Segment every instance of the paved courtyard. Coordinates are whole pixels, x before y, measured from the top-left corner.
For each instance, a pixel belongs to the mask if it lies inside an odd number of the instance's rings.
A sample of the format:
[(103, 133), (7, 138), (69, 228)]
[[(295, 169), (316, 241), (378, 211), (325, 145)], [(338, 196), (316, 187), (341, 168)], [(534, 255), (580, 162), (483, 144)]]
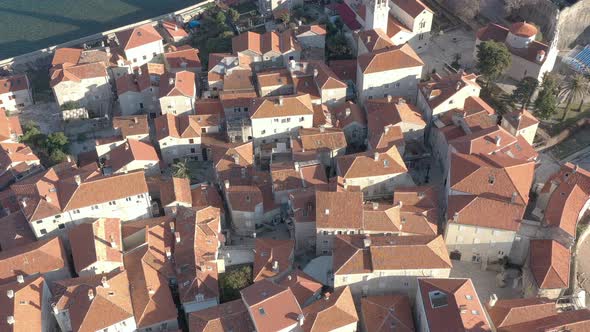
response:
[(38, 125), (41, 131), (46, 134), (63, 130), (61, 119), (61, 113), (57, 104), (53, 102), (46, 103), (44, 102), (39, 102), (33, 105), (32, 105), (17, 113), (22, 124), (29, 122), (33, 122)]
[(419, 54), (425, 63), (424, 72), (430, 74), (434, 68), (438, 74), (447, 73), (446, 65), (450, 65), (454, 61), (457, 54), (460, 56), (460, 63), (463, 68), (470, 69), (473, 65), (473, 52), (475, 44), (475, 32), (467, 30), (463, 28), (457, 28), (457, 29), (446, 32), (441, 35), (432, 36), (430, 46), (427, 50)]
[(512, 280), (508, 281), (506, 287), (499, 287), (497, 284), (497, 272), (488, 270), (484, 271), (481, 270), (481, 265), (469, 262), (458, 261), (452, 260), (453, 266), (450, 277), (455, 278), (471, 278), (473, 282), (481, 302), (484, 304), (488, 302), (491, 295), (496, 294), (499, 299), (507, 299), (520, 297), (521, 287), (516, 288), (512, 288), (513, 284)]

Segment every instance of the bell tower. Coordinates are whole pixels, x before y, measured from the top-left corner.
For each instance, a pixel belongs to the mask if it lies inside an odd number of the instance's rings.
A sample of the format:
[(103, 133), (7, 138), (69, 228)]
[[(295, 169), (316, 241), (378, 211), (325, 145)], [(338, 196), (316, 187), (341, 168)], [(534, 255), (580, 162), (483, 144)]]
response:
[(381, 29), (385, 32), (387, 32), (388, 20), (389, 9), (389, 5), (388, 0), (370, 0), (366, 2), (366, 18), (365, 23), (364, 30)]

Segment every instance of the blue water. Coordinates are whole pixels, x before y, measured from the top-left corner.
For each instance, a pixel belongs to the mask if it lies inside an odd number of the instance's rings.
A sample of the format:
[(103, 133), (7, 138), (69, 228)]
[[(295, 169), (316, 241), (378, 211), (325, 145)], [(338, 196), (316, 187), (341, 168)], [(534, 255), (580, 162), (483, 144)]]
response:
[(178, 10), (200, 2), (199, 0), (0, 0), (0, 59), (3, 59), (41, 49), (46, 47), (129, 24)]

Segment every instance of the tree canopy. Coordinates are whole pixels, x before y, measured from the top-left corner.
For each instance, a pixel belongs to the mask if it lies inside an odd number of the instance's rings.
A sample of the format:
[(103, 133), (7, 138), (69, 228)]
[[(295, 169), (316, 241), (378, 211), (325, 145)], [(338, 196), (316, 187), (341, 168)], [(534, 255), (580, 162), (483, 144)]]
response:
[(529, 103), (539, 84), (538, 79), (531, 77), (526, 77), (519, 81), (516, 87), (511, 96), (511, 101), (522, 105), (522, 107), (527, 108)]
[(487, 41), (480, 43), (477, 47), (477, 68), (486, 79), (488, 84), (499, 78), (511, 64), (511, 54), (505, 44), (492, 41)]
[(551, 73), (546, 73), (543, 78), (540, 91), (534, 103), (535, 110), (538, 117), (545, 120), (550, 118), (556, 113), (558, 105), (558, 84), (556, 78)]

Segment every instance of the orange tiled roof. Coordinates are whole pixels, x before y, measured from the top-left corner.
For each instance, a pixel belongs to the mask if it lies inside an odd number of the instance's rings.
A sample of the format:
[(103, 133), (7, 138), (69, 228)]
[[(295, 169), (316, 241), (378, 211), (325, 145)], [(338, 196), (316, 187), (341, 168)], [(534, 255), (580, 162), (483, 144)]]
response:
[(399, 332), (411, 332), (415, 331), (411, 307), (408, 296), (399, 294), (391, 294), (393, 295), (371, 296), (361, 298), (361, 313), (363, 317), (364, 325), (367, 331), (378, 332), (394, 331)]
[(356, 323), (359, 321), (354, 301), (349, 287), (345, 286), (334, 290), (333, 294), (327, 293), (325, 298), (317, 301), (308, 306), (303, 309), (304, 318), (303, 330), (306, 332), (316, 332), (336, 330), (351, 325), (356, 327)]
[(165, 62), (172, 68), (180, 69), (193, 68), (201, 68), (201, 62), (199, 58), (199, 50), (191, 47), (187, 45), (184, 45), (168, 52), (164, 54)]
[(222, 331), (245, 332), (250, 332), (255, 330), (252, 320), (250, 319), (250, 315), (242, 299), (236, 300), (217, 305), (206, 309), (190, 313), (189, 316), (189, 331), (194, 332), (217, 332)]
[(132, 116), (119, 116), (113, 117), (113, 128), (120, 131), (123, 138), (126, 138), (127, 136), (144, 135), (149, 135), (149, 129), (147, 115), (136, 115)]
[(92, 222), (88, 222), (77, 225), (69, 231), (69, 237), (75, 269), (78, 274), (83, 270), (91, 268), (92, 265), (96, 263), (112, 264), (112, 266), (122, 266), (123, 264), (121, 228), (120, 219), (114, 218), (101, 218)]
[(304, 303), (308, 300), (315, 294), (321, 291), (322, 287), (322, 284), (300, 270), (296, 269), (287, 274), (276, 281), (279, 285), (290, 288), (292, 292), (295, 296), (300, 306), (303, 307)]
[(198, 116), (194, 115), (182, 115), (178, 116), (168, 113), (155, 119), (155, 127), (157, 139), (160, 140), (167, 137), (182, 138), (196, 138), (201, 136), (201, 127), (198, 121)]
[(111, 273), (56, 281), (52, 287), (53, 299), (58, 310), (68, 310), (72, 331), (99, 331), (127, 319), (132, 318), (134, 314), (130, 297), (130, 287), (126, 271), (116, 270)]
[(368, 74), (413, 67), (420, 67), (424, 65), (422, 60), (408, 44), (403, 44), (405, 45), (392, 47), (376, 52), (362, 54), (362, 55), (358, 57), (358, 63), (361, 73)]
[(174, 177), (171, 179), (163, 182), (160, 186), (160, 198), (162, 206), (167, 206), (173, 203), (182, 203), (191, 206), (192, 204), (192, 199), (190, 185), (190, 180), (187, 178), (180, 178)]
[(394, 4), (399, 7), (408, 14), (414, 18), (415, 18), (424, 11), (434, 12), (421, 1), (419, 0), (393, 0)]
[(570, 251), (558, 242), (553, 240), (531, 240), (529, 253), (530, 257), (529, 265), (530, 269), (539, 289), (563, 289), (568, 288), (570, 276), (570, 264), (571, 256)]
[(401, 205), (400, 214), (401, 232), (419, 235), (434, 235), (438, 234), (437, 230), (438, 218), (438, 194), (434, 186), (420, 186), (414, 187), (396, 188), (393, 199), (394, 205)]
[[(317, 228), (334, 228), (359, 229), (362, 227), (363, 209), (363, 193), (360, 191), (323, 191), (318, 190), (316, 193), (316, 202), (315, 206), (316, 224)], [(346, 201), (346, 205), (341, 203)]]
[(451, 195), (448, 199), (448, 208), (447, 213), (450, 223), (470, 225), (489, 228), (506, 230), (516, 232), (520, 228), (520, 224), (525, 210), (525, 205), (509, 203), (511, 201), (495, 199), (493, 196), (481, 195)]
[(162, 21), (162, 26), (168, 34), (172, 37), (187, 37), (188, 33), (177, 23), (173, 21), (167, 20)]
[(240, 291), (243, 301), (247, 307), (256, 330), (260, 332), (272, 332), (282, 330), (298, 323), (298, 316), (303, 313), (295, 297), (289, 288), (275, 284), (268, 279), (264, 279)]
[(195, 76), (194, 72), (185, 71), (181, 71), (176, 73), (169, 73), (162, 75), (160, 82), (160, 98), (164, 97), (175, 96), (182, 96), (191, 98), (195, 98), (196, 89)]
[(407, 169), (403, 160), (396, 147), (394, 146), (383, 152), (375, 152), (371, 151), (337, 157), (336, 162), (339, 176), (346, 178), (359, 178), (384, 175), (388, 175), (406, 173)]
[(585, 204), (590, 200), (590, 195), (584, 192), (578, 184), (563, 182), (557, 186), (557, 187), (550, 197), (545, 210), (544, 222), (551, 227), (559, 227), (572, 237), (576, 237), (577, 224)]
[(496, 328), (500, 329), (543, 318), (555, 315), (557, 312), (555, 302), (545, 298), (520, 298), (516, 299), (500, 299), (491, 307), (486, 303), (486, 308), (490, 318)]
[(511, 25), (510, 29), (510, 33), (511, 33), (518, 36), (528, 38), (534, 37), (538, 33), (538, 29), (533, 25), (525, 21), (523, 22), (517, 22)]
[(10, 76), (0, 77), (0, 94), (4, 94), (10, 92), (15, 92), (23, 90), (29, 90), (29, 83), (26, 74), (21, 74), (19, 75), (14, 75)]
[(12, 136), (14, 135), (18, 137), (23, 134), (20, 122), (18, 116), (14, 116), (8, 117), (5, 112), (0, 112), (0, 141), (13, 140)]
[(144, 161), (153, 162), (153, 164), (157, 164), (159, 162), (159, 158), (154, 147), (150, 144), (134, 139), (127, 139), (126, 142), (114, 148), (108, 153), (109, 159), (105, 161), (105, 166), (111, 167), (113, 172), (118, 172), (126, 168), (130, 164), (135, 161)]
[(250, 109), (250, 116), (252, 119), (263, 118), (269, 118), (289, 116), (308, 115), (312, 115), (314, 114), (310, 97), (307, 93), (302, 95), (290, 96), (269, 97), (257, 100), (256, 104)]
[(453, 96), (459, 91), (465, 88), (471, 88), (476, 90), (481, 88), (477, 82), (476, 83), (477, 76), (473, 74), (469, 74), (462, 71), (442, 77), (437, 74), (434, 75), (430, 81), (419, 83), (419, 92), (425, 97), (432, 110)]
[[(451, 269), (452, 265), (442, 235), (436, 236), (410, 236), (376, 235), (363, 234), (365, 235), (337, 235), (333, 246), (333, 268), (334, 274), (342, 275), (371, 273), (377, 270), (400, 270)], [(365, 248), (364, 241), (370, 238), (370, 245)]]
[(0, 247), (4, 251), (8, 250), (32, 243), (36, 241), (36, 239), (27, 221), (22, 212), (18, 211), (2, 218), (0, 218)]
[(364, 30), (359, 32), (359, 41), (363, 43), (363, 44), (369, 52), (374, 52), (391, 47), (395, 46), (388, 35), (381, 29), (373, 29), (369, 30)]
[[(294, 240), (278, 240), (257, 238), (255, 244), (255, 252), (253, 274), (253, 281), (255, 282), (267, 278), (271, 278), (280, 274), (285, 271), (290, 269), (293, 261), (295, 244)], [(276, 263), (277, 269), (274, 269)]]
[(160, 35), (151, 24), (145, 24), (140, 26), (126, 30), (115, 33), (120, 46), (127, 50), (145, 45), (151, 43), (158, 41), (162, 41), (162, 37)]
[[(47, 326), (43, 314), (47, 304), (44, 300), (50, 295), (44, 292), (46, 291), (44, 278), (40, 276), (39, 277), (30, 279), (22, 283), (14, 282), (4, 284), (0, 286), (0, 314), (4, 319), (0, 320), (0, 331), (12, 332), (23, 331), (41, 331)], [(15, 321), (8, 324), (7, 319), (11, 315)], [(10, 298), (8, 292), (12, 292)]]
[(522, 110), (517, 110), (510, 113), (504, 116), (504, 117), (511, 125), (513, 127), (518, 131), (522, 129), (527, 128), (539, 123), (539, 120), (535, 117), (528, 111), (525, 109), (520, 109)]
[[(418, 296), (421, 296), (425, 314), (425, 319), (431, 332), (456, 331), (491, 331), (491, 327), (477, 294), (471, 279), (442, 279), (418, 278)], [(436, 299), (437, 301), (430, 300), (432, 298)]]
[(27, 276), (47, 273), (55, 271), (68, 269), (68, 261), (62, 241), (58, 237), (54, 237), (46, 240), (41, 240), (0, 252), (0, 284), (16, 280), (17, 275)]
[(53, 66), (67, 63), (74, 64), (78, 64), (80, 59), (82, 55), (83, 50), (76, 48), (59, 48), (55, 50), (51, 65)]

